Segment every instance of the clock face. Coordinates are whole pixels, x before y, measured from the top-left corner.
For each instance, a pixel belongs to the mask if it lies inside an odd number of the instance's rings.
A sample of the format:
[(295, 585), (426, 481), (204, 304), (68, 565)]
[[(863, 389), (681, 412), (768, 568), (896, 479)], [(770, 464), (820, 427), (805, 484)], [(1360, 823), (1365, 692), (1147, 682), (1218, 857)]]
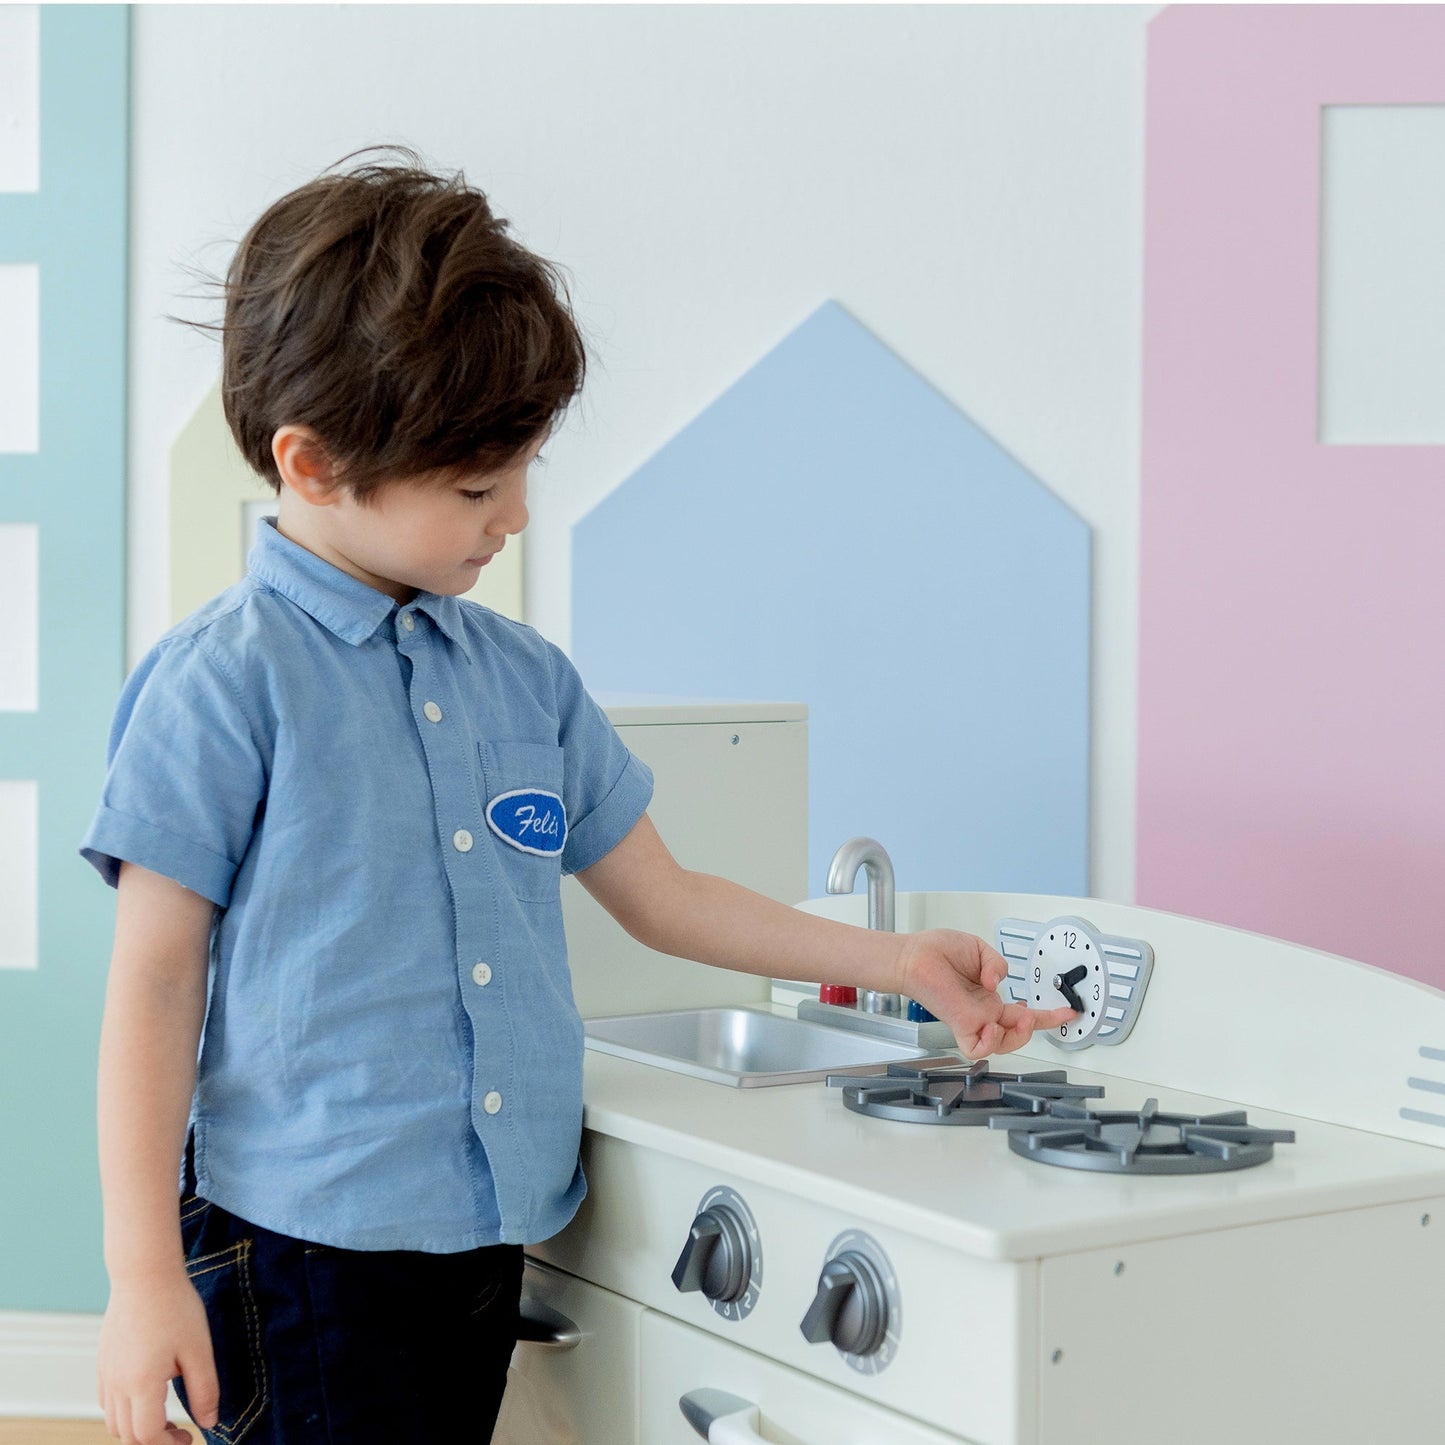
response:
[(1060, 1047), (1080, 1047), (1091, 1041), (1104, 1023), (1109, 999), (1109, 972), (1101, 942), (1093, 931), (1076, 919), (1060, 919), (1044, 926), (1037, 936), (1027, 969), (1029, 1003), (1034, 1009), (1077, 1008), (1077, 1015), (1052, 1031), (1049, 1036)]
[(1154, 962), (1153, 947), (1143, 939), (1102, 934), (1083, 918), (1068, 916), (1041, 923), (1013, 917), (998, 920), (998, 950), (1008, 963), (1007, 979), (999, 986), (1007, 1000), (1040, 1010), (1063, 1006), (1077, 1011), (1072, 1020), (1035, 1036), (1050, 1039), (1057, 1048), (1069, 1051), (1087, 1048), (1094, 1044), (1118, 1045), (1128, 1038), (1138, 1016)]

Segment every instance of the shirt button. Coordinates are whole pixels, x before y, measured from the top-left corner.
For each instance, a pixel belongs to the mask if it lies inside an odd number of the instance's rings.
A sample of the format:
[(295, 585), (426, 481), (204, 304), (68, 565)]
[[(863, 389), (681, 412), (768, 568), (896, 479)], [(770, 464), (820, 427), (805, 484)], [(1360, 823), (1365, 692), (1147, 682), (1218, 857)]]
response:
[(466, 829), (460, 829), (454, 833), (452, 841), (455, 849), (461, 853), (469, 852), (473, 846), (473, 836)]
[(439, 706), (433, 701), (428, 701), (424, 704), (423, 711), (424, 716), (432, 723), (438, 723), (442, 717), (442, 712)]
[(487, 1093), (483, 1100), (483, 1108), (488, 1115), (495, 1115), (501, 1110), (503, 1101), (500, 1093), (494, 1090)]
[(472, 970), (472, 976), (475, 983), (480, 986), (486, 986), (491, 981), (492, 971), (486, 963), (477, 963)]
[(414, 630), (415, 622), (413, 615), (409, 612), (402, 612), (400, 615), (400, 621), (401, 625), (405, 631), (410, 632)]

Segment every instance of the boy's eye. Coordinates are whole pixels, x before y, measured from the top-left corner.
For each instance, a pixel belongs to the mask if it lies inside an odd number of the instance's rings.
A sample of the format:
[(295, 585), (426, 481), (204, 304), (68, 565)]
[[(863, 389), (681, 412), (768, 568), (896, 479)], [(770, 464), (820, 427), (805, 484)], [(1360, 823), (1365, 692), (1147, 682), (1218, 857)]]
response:
[(493, 489), (480, 490), (482, 491), (468, 490), (463, 490), (461, 493), (467, 500), (475, 502), (481, 502), (486, 500), (492, 496)]

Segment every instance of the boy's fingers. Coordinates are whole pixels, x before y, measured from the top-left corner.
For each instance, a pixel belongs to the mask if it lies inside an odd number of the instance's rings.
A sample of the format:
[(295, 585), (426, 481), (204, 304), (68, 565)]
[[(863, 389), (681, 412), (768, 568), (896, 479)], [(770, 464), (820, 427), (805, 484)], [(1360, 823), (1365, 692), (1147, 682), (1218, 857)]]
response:
[(1065, 1007), (1051, 1010), (1030, 1011), (1034, 1028), (1053, 1028), (1073, 1020), (1077, 1015), (1074, 1010)]
[(1028, 1030), (1055, 1027), (1072, 1019), (1077, 1015), (1071, 1010), (1066, 1008), (1050, 1010), (1032, 1010), (1021, 1004), (1010, 1004), (1004, 1005), (998, 1016), (1003, 1028), (1011, 1030), (1022, 1025)]
[(986, 1055), (1000, 1051), (1000, 1046), (1004, 1040), (1004, 1029), (997, 1023), (990, 1023), (982, 1030), (980, 1040), (980, 1053)]
[(204, 1347), (198, 1347), (195, 1352), (183, 1356), (178, 1360), (185, 1385), (190, 1413), (195, 1421), (204, 1428), (213, 1428), (218, 1421), (219, 1387), (213, 1352), (208, 1339)]
[(130, 1403), (131, 1425), (131, 1437), (141, 1445), (167, 1445), (167, 1422), (165, 1412), (165, 1394), (152, 1392), (143, 1397), (136, 1397)]

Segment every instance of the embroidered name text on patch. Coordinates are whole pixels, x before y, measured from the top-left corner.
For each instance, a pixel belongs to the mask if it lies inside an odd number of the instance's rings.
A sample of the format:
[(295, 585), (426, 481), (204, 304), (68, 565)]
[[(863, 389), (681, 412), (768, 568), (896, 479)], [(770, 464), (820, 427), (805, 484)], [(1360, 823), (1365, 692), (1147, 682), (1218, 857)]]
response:
[(567, 828), (565, 809), (559, 795), (541, 789), (516, 789), (498, 795), (487, 805), (485, 816), (490, 829), (507, 844), (522, 851), (542, 856), (554, 856), (561, 853), (565, 844)]

